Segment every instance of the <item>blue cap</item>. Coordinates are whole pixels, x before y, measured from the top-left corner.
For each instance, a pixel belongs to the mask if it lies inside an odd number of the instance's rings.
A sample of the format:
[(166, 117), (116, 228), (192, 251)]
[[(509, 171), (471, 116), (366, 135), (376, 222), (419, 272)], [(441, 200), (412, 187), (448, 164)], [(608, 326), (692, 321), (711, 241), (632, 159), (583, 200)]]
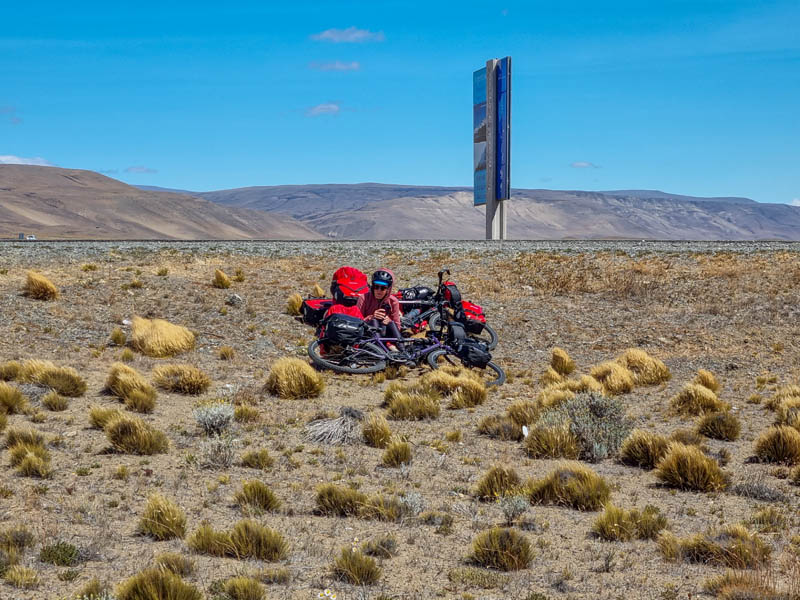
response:
[(389, 287), (389, 283), (386, 281), (380, 280), (375, 280), (371, 283), (374, 285)]

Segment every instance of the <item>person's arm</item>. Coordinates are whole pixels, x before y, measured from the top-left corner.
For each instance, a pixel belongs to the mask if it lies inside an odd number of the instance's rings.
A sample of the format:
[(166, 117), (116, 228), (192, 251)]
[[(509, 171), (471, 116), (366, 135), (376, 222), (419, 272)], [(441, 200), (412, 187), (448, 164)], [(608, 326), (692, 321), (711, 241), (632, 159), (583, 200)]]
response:
[(402, 327), (402, 314), (399, 302), (396, 297), (390, 295), (389, 303), (391, 310), (389, 315), (397, 327), (400, 328)]
[(372, 315), (367, 316), (362, 313), (364, 313), (365, 295), (360, 295), (357, 300), (356, 306), (361, 314), (364, 320), (368, 320), (372, 319)]

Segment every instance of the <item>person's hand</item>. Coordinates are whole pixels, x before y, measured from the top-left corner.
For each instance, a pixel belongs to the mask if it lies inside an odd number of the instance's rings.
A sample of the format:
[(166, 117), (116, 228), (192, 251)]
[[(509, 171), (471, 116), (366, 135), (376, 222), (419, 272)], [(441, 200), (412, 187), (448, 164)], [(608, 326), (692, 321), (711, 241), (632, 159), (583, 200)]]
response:
[(381, 321), (383, 325), (387, 325), (392, 321), (391, 317), (387, 316), (381, 320)]
[(376, 310), (373, 316), (376, 320), (383, 322), (384, 320), (387, 316), (385, 311), (383, 308), (379, 308), (381, 309)]

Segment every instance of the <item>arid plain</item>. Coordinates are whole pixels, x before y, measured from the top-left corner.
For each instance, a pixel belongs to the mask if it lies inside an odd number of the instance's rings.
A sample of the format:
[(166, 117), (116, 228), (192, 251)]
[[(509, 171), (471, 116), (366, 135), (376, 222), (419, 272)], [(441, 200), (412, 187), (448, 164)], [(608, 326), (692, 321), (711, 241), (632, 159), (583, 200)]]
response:
[[(495, 246), (476, 243), (469, 249), (355, 242), (315, 247), (314, 254), (263, 256), (217, 243), (193, 249), (167, 244), (61, 252), (58, 243), (43, 251), (0, 246), (0, 363), (41, 359), (75, 369), (88, 386), (84, 394), (68, 399), (64, 410), (49, 410), (43, 401), (47, 388), (10, 379), (28, 398), (27, 409), (7, 415), (6, 431), (32, 429), (42, 434), (51, 462), (47, 478), (19, 475), (6, 448), (1, 454), (0, 532), (25, 527), (31, 535), (15, 560), (36, 574), (29, 588), (0, 582), (0, 597), (13, 599), (70, 598), (95, 578), (112, 588), (151, 565), (158, 554), (175, 551), (195, 563), (184, 580), (209, 598), (224, 598), (224, 581), (242, 573), (260, 579), (265, 598), (311, 599), (330, 589), (340, 598), (467, 598), (532, 600), (548, 598), (693, 598), (725, 593), (706, 584), (727, 571), (718, 554), (670, 553), (666, 538), (608, 541), (592, 532), (603, 511), (528, 501), (510, 520), (508, 503), (478, 498), (477, 487), (492, 467), (512, 469), (521, 481), (516, 496), (566, 463), (561, 458), (533, 458), (523, 441), (482, 434), (480, 424), (520, 402), (541, 413), (552, 349), (561, 347), (576, 363), (571, 381), (636, 347), (667, 365), (670, 379), (613, 395), (636, 429), (669, 438), (676, 432), (721, 468), (726, 482), (705, 493), (666, 484), (654, 472), (623, 463), (617, 454), (593, 463), (580, 461), (607, 482), (612, 504), (626, 510), (656, 507), (679, 542), (699, 534), (725, 545), (724, 527), (742, 524), (762, 557), (748, 572), (761, 582), (740, 583), (752, 593), (728, 598), (798, 598), (800, 593), (800, 477), (792, 458), (770, 463), (757, 458), (756, 440), (780, 419), (780, 401), (800, 380), (800, 254), (795, 246), (739, 247), (734, 251), (649, 251), (645, 244), (632, 255), (611, 243), (598, 251), (494, 251)], [(390, 379), (321, 373), (326, 387), (317, 399), (282, 399), (263, 388), (273, 364), (282, 357), (303, 357), (314, 331), (287, 313), (287, 296), (327, 287), (332, 270), (345, 263), (369, 272), (384, 265), (394, 269), (401, 285), (434, 284), (437, 270), (446, 265), (466, 298), (482, 305), (501, 340), (494, 354), (510, 379), (473, 408), (450, 409), (444, 399), (438, 417), (420, 420), (388, 419), (391, 431), (409, 442), (413, 460), (401, 469), (383, 466), (383, 451), (358, 439), (344, 446), (310, 442), (307, 424), (317, 417), (337, 417), (342, 406), (385, 416), (384, 392), (395, 381), (412, 384), (428, 370), (422, 366)], [(200, 395), (186, 395), (160, 389), (152, 412), (136, 414), (104, 389), (113, 364), (122, 361), (152, 382), (154, 368), (168, 364), (189, 364), (208, 374), (212, 384)], [(227, 530), (248, 517), (280, 533), (289, 545), (285, 558), (272, 562), (193, 552), (187, 541), (206, 520), (216, 530)], [(673, 401), (703, 368), (720, 383), (715, 396), (742, 428), (732, 441), (693, 436), (700, 416), (678, 415)], [(167, 452), (144, 456), (113, 451), (104, 430), (90, 425), (89, 410), (97, 405), (137, 416), (168, 437)], [(132, 318), (164, 319), (194, 332), (195, 348), (172, 358), (152, 358), (128, 347)], [(495, 526), (508, 527), (527, 540), (532, 558), (525, 568), (506, 572), (480, 567), (470, 557), (474, 538)], [(404, 512), (391, 520), (321, 514), (316, 493), (327, 482), (401, 504)], [(228, 428), (232, 465), (206, 467), (209, 437), (193, 417), (196, 406), (217, 397), (248, 408)], [(381, 572), (375, 583), (358, 587), (336, 577), (331, 567), (341, 551), (391, 538), (392, 551), (376, 559)], [(186, 513), (185, 535), (160, 542), (137, 531), (150, 495), (159, 492)], [(236, 496), (249, 479), (264, 482), (281, 503), (277, 510), (258, 512), (238, 505)], [(27, 271), (39, 271), (59, 289), (59, 298), (44, 302), (23, 295)], [(74, 559), (61, 566), (45, 562), (43, 550), (59, 541), (78, 549)], [(266, 449), (272, 463), (261, 470), (241, 465), (244, 453)], [(226, 290), (212, 285), (217, 268), (235, 279)], [(233, 348), (232, 357), (219, 358), (222, 346)]]

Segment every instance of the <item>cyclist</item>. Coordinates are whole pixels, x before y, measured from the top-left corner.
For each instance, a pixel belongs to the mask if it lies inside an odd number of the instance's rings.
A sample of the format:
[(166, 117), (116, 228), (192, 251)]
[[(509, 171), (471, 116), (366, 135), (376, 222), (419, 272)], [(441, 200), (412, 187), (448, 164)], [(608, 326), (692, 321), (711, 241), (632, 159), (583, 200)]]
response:
[[(398, 299), (391, 294), (394, 279), (394, 275), (389, 269), (379, 269), (373, 273), (369, 290), (358, 298), (357, 307), (361, 312), (365, 321), (372, 326), (379, 328), (382, 336), (400, 338), (401, 319), (402, 315)], [(386, 344), (391, 349), (395, 349), (393, 344)]]

